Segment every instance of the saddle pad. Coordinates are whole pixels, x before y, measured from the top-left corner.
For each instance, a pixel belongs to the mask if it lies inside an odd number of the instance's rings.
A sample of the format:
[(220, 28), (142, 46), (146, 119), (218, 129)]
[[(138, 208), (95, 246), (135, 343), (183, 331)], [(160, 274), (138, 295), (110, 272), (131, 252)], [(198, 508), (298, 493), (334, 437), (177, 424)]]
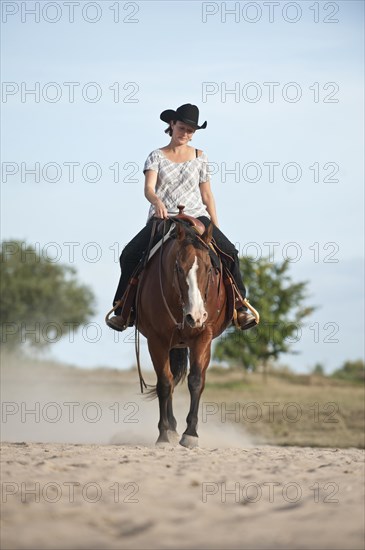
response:
[(160, 248), (162, 244), (162, 239), (164, 240), (164, 244), (168, 239), (170, 234), (174, 228), (175, 227), (175, 223), (172, 223), (171, 226), (168, 231), (165, 235), (164, 238), (162, 236), (161, 238), (152, 248), (150, 251), (147, 262), (148, 261), (152, 258), (152, 257)]

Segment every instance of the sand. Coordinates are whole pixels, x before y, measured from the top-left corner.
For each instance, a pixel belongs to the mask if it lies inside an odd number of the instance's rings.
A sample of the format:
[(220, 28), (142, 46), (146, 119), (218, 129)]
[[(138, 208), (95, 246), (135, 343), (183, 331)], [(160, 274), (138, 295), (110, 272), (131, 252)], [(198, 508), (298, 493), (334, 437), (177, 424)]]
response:
[[(135, 373), (100, 370), (91, 373), (70, 368), (59, 369), (37, 365), (32, 369), (5, 367), (2, 374), (2, 398), (6, 405), (2, 418), (2, 514), (1, 547), (5, 549), (109, 549), (206, 548), (352, 550), (364, 548), (364, 451), (357, 449), (274, 447), (252, 440), (237, 426), (200, 422), (201, 447), (190, 450), (179, 445), (156, 448), (153, 443), (157, 437), (157, 401), (149, 402), (139, 396)], [(187, 391), (182, 388), (177, 395), (178, 427), (181, 434), (188, 405)], [(69, 416), (71, 406), (64, 403), (74, 403), (74, 418)], [(35, 412), (26, 414), (32, 407)]]

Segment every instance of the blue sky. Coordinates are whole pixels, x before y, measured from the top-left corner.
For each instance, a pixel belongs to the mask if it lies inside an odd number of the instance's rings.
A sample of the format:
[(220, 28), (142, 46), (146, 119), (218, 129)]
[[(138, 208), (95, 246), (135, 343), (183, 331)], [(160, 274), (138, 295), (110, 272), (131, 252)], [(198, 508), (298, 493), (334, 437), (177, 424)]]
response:
[[(216, 173), (212, 178), (221, 228), (240, 250), (266, 255), (273, 246), (275, 262), (292, 256), (291, 273), (294, 280), (309, 280), (310, 303), (319, 306), (293, 349), (301, 353), (281, 360), (302, 373), (321, 361), (329, 372), (347, 360), (363, 356), (363, 118), (363, 2), (279, 2), (270, 23), (268, 3), (228, 2), (118, 2), (120, 22), (114, 22), (116, 2), (80, 2), (71, 24), (66, 2), (39, 3), (39, 23), (26, 10), (37, 9), (36, 2), (2, 2), (2, 219), (1, 238), (25, 239), (46, 254), (58, 253), (60, 261), (76, 266), (81, 280), (91, 286), (97, 297), (98, 313), (85, 333), (52, 345), (49, 352), (54, 358), (86, 367), (98, 365), (128, 367), (135, 362), (131, 332), (118, 338), (102, 324), (113, 295), (119, 275), (118, 252), (146, 222), (148, 204), (143, 196), (143, 163), (149, 152), (167, 143), (159, 113), (187, 102), (198, 104), (202, 121), (208, 120), (208, 129), (196, 132), (192, 143), (206, 152)], [(40, 163), (40, 182), (24, 170)], [(38, 86), (40, 91), (39, 100), (20, 93)], [(69, 101), (70, 81), (74, 83), (74, 102)], [(143, 362), (147, 368), (150, 362), (143, 344)], [(69, 163), (74, 163), (74, 181), (69, 176)], [(224, 12), (238, 6), (236, 14), (224, 16)], [(119, 182), (114, 181), (116, 166), (120, 174)], [(118, 88), (120, 101), (113, 101)]]

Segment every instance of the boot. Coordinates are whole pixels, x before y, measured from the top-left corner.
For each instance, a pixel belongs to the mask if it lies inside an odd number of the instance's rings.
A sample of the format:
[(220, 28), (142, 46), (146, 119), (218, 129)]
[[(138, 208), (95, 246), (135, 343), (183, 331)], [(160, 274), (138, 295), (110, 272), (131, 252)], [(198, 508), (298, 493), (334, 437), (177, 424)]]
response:
[(112, 317), (106, 320), (106, 324), (111, 328), (117, 331), (123, 331), (127, 328), (133, 326), (135, 319), (135, 312), (134, 303), (137, 290), (138, 282), (138, 277), (132, 277), (129, 282), (128, 286), (121, 300), (119, 300), (118, 307), (115, 311), (117, 313)]
[(122, 332), (123, 331), (128, 327), (128, 322), (125, 322), (121, 315), (114, 315), (113, 317), (109, 318), (106, 322), (107, 325), (114, 330)]
[(240, 307), (237, 311), (237, 318), (235, 324), (238, 325), (241, 330), (247, 330), (257, 325), (257, 322), (254, 316), (246, 311), (245, 311), (244, 307)]

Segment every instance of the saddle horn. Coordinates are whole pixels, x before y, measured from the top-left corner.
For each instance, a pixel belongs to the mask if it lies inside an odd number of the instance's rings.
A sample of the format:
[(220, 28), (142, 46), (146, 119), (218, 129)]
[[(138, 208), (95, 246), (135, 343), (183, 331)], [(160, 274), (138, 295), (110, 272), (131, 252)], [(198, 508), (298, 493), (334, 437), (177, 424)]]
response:
[(175, 221), (176, 220), (180, 220), (188, 222), (197, 232), (201, 237), (204, 233), (206, 229), (204, 224), (199, 220), (193, 217), (183, 213), (183, 211), (185, 207), (184, 205), (178, 205), (177, 207), (179, 211), (178, 215), (173, 216), (169, 216), (169, 218)]

